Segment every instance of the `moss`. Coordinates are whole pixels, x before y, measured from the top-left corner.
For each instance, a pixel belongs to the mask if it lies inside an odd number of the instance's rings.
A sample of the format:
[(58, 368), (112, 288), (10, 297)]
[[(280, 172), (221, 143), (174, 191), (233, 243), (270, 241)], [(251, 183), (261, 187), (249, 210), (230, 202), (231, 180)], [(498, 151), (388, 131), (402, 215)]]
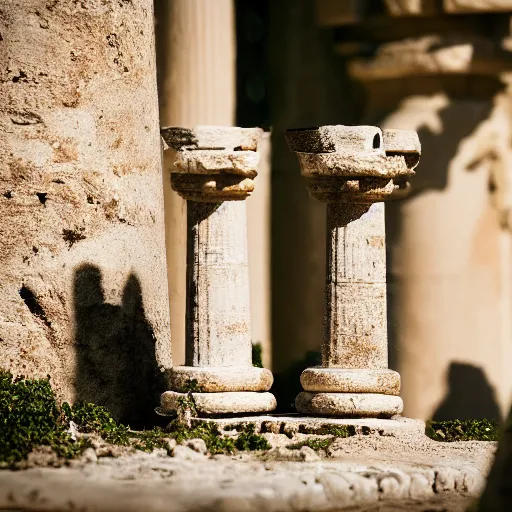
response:
[(331, 437), (329, 438), (323, 438), (307, 439), (307, 440), (292, 444), (287, 446), (288, 449), (295, 450), (302, 448), (303, 446), (307, 446), (311, 448), (316, 451), (321, 450), (326, 450), (332, 444), (335, 439)]
[(261, 343), (256, 343), (252, 345), (252, 364), (254, 367), (263, 368), (262, 349), (263, 351)]
[(168, 437), (165, 433), (161, 428), (157, 427), (151, 430), (147, 430), (131, 434), (135, 434), (135, 440), (133, 444), (134, 448), (143, 451), (147, 452), (151, 452), (157, 448), (165, 449), (169, 454), (169, 446), (167, 442)]
[(241, 430), (239, 435), (236, 439), (223, 436), (216, 424), (208, 422), (203, 422), (197, 423), (191, 428), (187, 428), (177, 421), (173, 421), (169, 427), (169, 436), (175, 439), (178, 444), (186, 440), (191, 439), (198, 438), (204, 441), (209, 452), (213, 454), (225, 453), (230, 454), (236, 451), (268, 450), (272, 447), (263, 436), (259, 435), (254, 432), (255, 427), (251, 424), (245, 425)]
[[(14, 378), (10, 373), (0, 369), (0, 462), (11, 466), (27, 457), (29, 453), (39, 446), (50, 446), (59, 457), (68, 458), (79, 456), (90, 443), (85, 436), (74, 439), (68, 431), (71, 421), (79, 433), (87, 434), (94, 433), (102, 437), (107, 443), (132, 447), (139, 450), (150, 452), (156, 448), (163, 448), (169, 451), (168, 438), (174, 438), (178, 444), (188, 439), (199, 438), (204, 440), (208, 449), (212, 454), (254, 450), (266, 450), (272, 448), (265, 438), (255, 433), (255, 428), (253, 424), (243, 425), (237, 438), (223, 436), (216, 424), (202, 421), (189, 429), (177, 419), (170, 423), (167, 432), (158, 427), (143, 431), (133, 431), (127, 426), (115, 421), (105, 408), (91, 403), (79, 403), (72, 405), (65, 402), (59, 407), (49, 379), (34, 379)], [(197, 389), (197, 382), (191, 382), (190, 389)], [(191, 395), (190, 391), (185, 400), (190, 399)]]
[(264, 437), (260, 435), (255, 433), (255, 428), (254, 424), (247, 424), (244, 428), (241, 433), (236, 440), (235, 445), (237, 449), (241, 451), (264, 450), (268, 450), (272, 447)]
[(107, 442), (113, 444), (126, 446), (130, 444), (130, 431), (128, 427), (115, 421), (104, 407), (89, 403), (78, 403), (72, 406), (66, 403), (62, 403), (62, 409), (67, 419), (74, 422), (81, 433), (97, 433)]
[(356, 435), (356, 428), (352, 425), (340, 425), (330, 424), (332, 425), (311, 426), (301, 425), (298, 432), (306, 434), (325, 435), (331, 435), (338, 438), (347, 438)]
[(15, 379), (11, 373), (0, 369), (0, 463), (11, 465), (26, 458), (33, 449), (39, 446), (49, 446), (59, 457), (71, 458), (79, 454), (88, 444), (87, 440), (75, 441), (67, 431), (67, 422), (56, 402), (55, 396), (50, 384), (49, 378), (29, 380), (20, 377)]
[(498, 424), (495, 420), (481, 419), (469, 419), (465, 420), (433, 421), (426, 422), (426, 435), (434, 440), (443, 442), (464, 441), (496, 441), (499, 439), (500, 431)]

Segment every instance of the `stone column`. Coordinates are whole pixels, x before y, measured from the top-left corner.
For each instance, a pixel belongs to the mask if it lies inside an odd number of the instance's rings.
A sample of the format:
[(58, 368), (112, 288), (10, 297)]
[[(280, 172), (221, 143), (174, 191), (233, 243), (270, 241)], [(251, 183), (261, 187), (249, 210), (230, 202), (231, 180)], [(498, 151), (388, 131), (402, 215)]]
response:
[(151, 0), (84, 2), (1, 1), (0, 164), (0, 366), (28, 377), (50, 377), (60, 399), (89, 401), (106, 406), (118, 419), (139, 425), (150, 417), (161, 390), (159, 370), (172, 365), (167, 290), (160, 148), (154, 45), (153, 4)]
[[(333, 15), (321, 22), (344, 27), (338, 31), (337, 51), (349, 68), (351, 75), (366, 90), (367, 102), (361, 122), (388, 128), (417, 130), (423, 145), (422, 172), (411, 180), (411, 194), (406, 200), (390, 203), (387, 213), (391, 364), (401, 374), (406, 415), (423, 419), (429, 418), (500, 417), (508, 408), (512, 383), (508, 363), (512, 358), (511, 327), (512, 241), (508, 225), (512, 205), (511, 168), (511, 95), (506, 74), (512, 67), (509, 2), (484, 2), (473, 0), (448, 0), (437, 2), (387, 0), (388, 13), (371, 13), (372, 1), (353, 18)], [(329, 0), (316, 0), (321, 5)]]
[(178, 128), (164, 128), (161, 133), (167, 145), (178, 152), (171, 180), (172, 187), (187, 201), (187, 263), (186, 366), (175, 366), (170, 373), (170, 391), (163, 393), (161, 403), (161, 412), (178, 409), (180, 400), (190, 392), (199, 415), (270, 411), (277, 406), (273, 395), (267, 392), (273, 381), (270, 370), (252, 367), (251, 330), (245, 200), (254, 188), (253, 180), (256, 176), (259, 157), (257, 146), (262, 133), (261, 129), (251, 129), (212, 127), (199, 127), (194, 130)]
[(296, 152), (310, 193), (313, 197), (327, 203), (327, 262), (322, 350), (322, 366), (309, 368), (302, 373), (301, 381), (304, 391), (297, 396), (296, 405), (298, 411), (323, 415), (376, 416), (392, 416), (402, 412), (403, 404), (400, 396), (400, 377), (398, 373), (388, 369), (388, 354), (386, 320), (386, 275), (384, 201), (407, 189), (407, 182), (419, 160), (420, 146), (416, 133), (407, 131), (385, 131), (369, 126), (324, 126), (316, 129), (289, 130), (286, 135), (291, 150)]
[[(191, 128), (200, 125), (222, 125), (231, 126), (235, 123), (236, 54), (234, 0), (166, 0), (155, 2), (160, 116), (160, 125), (165, 126), (179, 126)], [(171, 188), (169, 177), (176, 155), (172, 149), (164, 153), (164, 171), (163, 175), (170, 310), (173, 357), (174, 364), (183, 364), (185, 359), (186, 249), (187, 216), (185, 200)]]

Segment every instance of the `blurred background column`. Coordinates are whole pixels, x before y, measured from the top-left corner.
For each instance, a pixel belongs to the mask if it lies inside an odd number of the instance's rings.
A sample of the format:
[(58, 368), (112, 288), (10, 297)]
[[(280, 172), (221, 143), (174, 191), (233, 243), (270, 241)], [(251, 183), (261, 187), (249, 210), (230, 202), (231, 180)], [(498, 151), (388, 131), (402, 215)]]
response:
[[(222, 125), (231, 126), (235, 124), (236, 97), (236, 64), (235, 9), (234, 0), (166, 0), (155, 1), (160, 119), (161, 126), (172, 126), (193, 127), (199, 125)], [(268, 248), (269, 244), (269, 136), (264, 136), (260, 145), (261, 157), (258, 176), (254, 194), (247, 200), (248, 216), (248, 233), (253, 341), (263, 345), (263, 358), (266, 366), (270, 366), (270, 312)], [(186, 203), (170, 186), (169, 174), (174, 158), (170, 150), (165, 153), (163, 178), (165, 195), (166, 235), (173, 357), (174, 365), (184, 365), (185, 327), (186, 225)]]
[(502, 11), (512, 9), (508, 2), (479, 2), (475, 0), (356, 2), (317, 0), (318, 21), (321, 25), (338, 27), (336, 50), (349, 65), (351, 76), (364, 87), (367, 97), (361, 122), (389, 128), (418, 130), (422, 146), (422, 158), (412, 185), (412, 194), (404, 201), (387, 204), (388, 287), (390, 310), (390, 364), (401, 373), (405, 415), (417, 418), (501, 417), (508, 408), (512, 381), (511, 298), (511, 271), (512, 258), (508, 214), (511, 204), (511, 111), (506, 72), (511, 69), (510, 16)]
[[(235, 33), (233, 0), (166, 0), (155, 2), (157, 61), (161, 126), (171, 126), (192, 127), (203, 124), (214, 125), (233, 125), (235, 112)], [(169, 175), (174, 157), (169, 150), (164, 157), (163, 171), (169, 292), (172, 336), (173, 365), (184, 365), (185, 331), (186, 224), (186, 202), (171, 189)]]
[(284, 136), (285, 129), (329, 124), (350, 123), (353, 104), (343, 97), (343, 86), (348, 80), (332, 50), (332, 35), (316, 26), (314, 0), (280, 0), (270, 2), (270, 28), (268, 50), (270, 84), (272, 137), (272, 325), (275, 392), (280, 408), (287, 408), (301, 389), (299, 378), (302, 368), (316, 364), (315, 356), (320, 350), (323, 314), (323, 294), (325, 270), (325, 205), (309, 196), (295, 156), (288, 148)]

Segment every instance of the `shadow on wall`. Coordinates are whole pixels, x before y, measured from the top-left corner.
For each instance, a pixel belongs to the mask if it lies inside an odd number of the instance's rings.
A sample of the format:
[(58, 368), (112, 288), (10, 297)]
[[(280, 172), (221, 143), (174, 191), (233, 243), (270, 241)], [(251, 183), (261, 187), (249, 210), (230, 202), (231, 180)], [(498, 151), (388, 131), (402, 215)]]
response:
[[(450, 165), (458, 151), (461, 142), (476, 132), (481, 125), (489, 118), (493, 107), (492, 97), (503, 89), (503, 84), (497, 80), (487, 83), (488, 95), (484, 98), (455, 94), (449, 95), (449, 103), (437, 112), (437, 120), (438, 130), (434, 130), (425, 125), (420, 125), (417, 130), (422, 147), (422, 154), (416, 175), (411, 178), (411, 192), (405, 200), (386, 202), (387, 269), (393, 269), (393, 256), (392, 247), (400, 246), (401, 237), (404, 236), (402, 222), (404, 215), (404, 207), (408, 202), (429, 191), (443, 191), (448, 187)], [(393, 274), (388, 272), (387, 280), (389, 357), (390, 367), (399, 371), (400, 349), (397, 338), (398, 326), (403, 313), (400, 303), (396, 303), (396, 284)], [(425, 90), (419, 90), (418, 94), (432, 95), (443, 92), (438, 85), (425, 83)], [(479, 162), (468, 162), (466, 172), (472, 172), (479, 168)], [(379, 125), (383, 119), (370, 119), (366, 122)], [(484, 154), (481, 158), (494, 158), (493, 154)], [(400, 129), (404, 126), (393, 125), (387, 127)], [(395, 108), (401, 103), (396, 97)], [(491, 185), (491, 177), (489, 177), (489, 188)]]
[(155, 354), (155, 338), (152, 328), (145, 317), (140, 282), (134, 273), (130, 274), (124, 286), (121, 305), (114, 305), (106, 302), (102, 282), (101, 271), (97, 266), (86, 264), (76, 270), (74, 280), (75, 344), (77, 359), (77, 371), (75, 383), (77, 401), (85, 401), (104, 406), (111, 412), (114, 418), (135, 428), (143, 428), (154, 425), (156, 419), (154, 409), (158, 402), (158, 394), (163, 388), (163, 378), (159, 370)]
[(502, 420), (494, 391), (481, 368), (467, 364), (452, 362), (448, 372), (448, 391), (445, 397), (436, 410), (432, 419), (438, 421), (458, 419), (494, 419), (498, 421)]

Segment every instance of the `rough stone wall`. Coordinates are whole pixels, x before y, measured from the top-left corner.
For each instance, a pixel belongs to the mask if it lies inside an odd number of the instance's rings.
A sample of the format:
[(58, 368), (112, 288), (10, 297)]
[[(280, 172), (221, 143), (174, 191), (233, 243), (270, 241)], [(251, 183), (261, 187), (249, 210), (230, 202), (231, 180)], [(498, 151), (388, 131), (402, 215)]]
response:
[(160, 368), (171, 366), (170, 336), (164, 238), (161, 163), (151, 0), (111, 0), (82, 2), (57, 0), (1, 0), (0, 9), (0, 365), (27, 376), (49, 376), (62, 399), (91, 401), (108, 406), (117, 417), (134, 423), (154, 407), (152, 393), (159, 391)]

